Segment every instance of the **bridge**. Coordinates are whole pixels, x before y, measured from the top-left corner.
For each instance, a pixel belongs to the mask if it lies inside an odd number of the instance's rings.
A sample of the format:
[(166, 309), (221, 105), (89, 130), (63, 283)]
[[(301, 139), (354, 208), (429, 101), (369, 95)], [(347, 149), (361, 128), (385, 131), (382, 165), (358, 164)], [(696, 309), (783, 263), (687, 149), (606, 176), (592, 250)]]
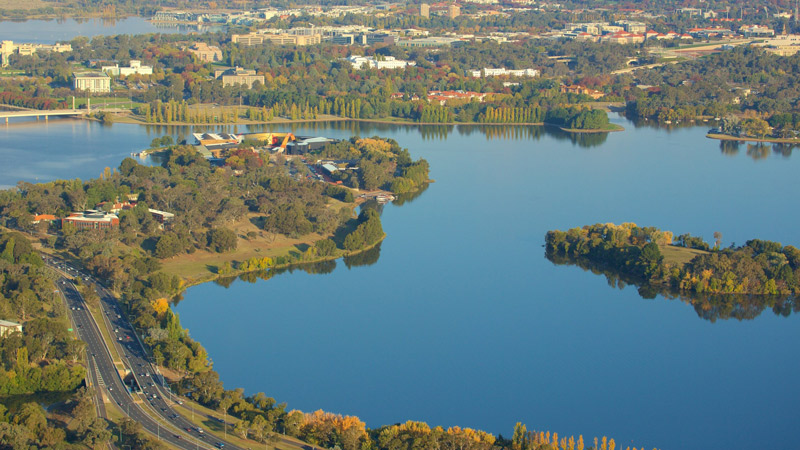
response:
[(24, 109), (26, 110), (10, 111), (0, 111), (0, 118), (5, 118), (5, 123), (8, 124), (10, 118), (25, 117), (37, 117), (35, 118), (44, 117), (46, 121), (51, 116), (81, 116), (90, 112), (85, 109), (80, 110), (76, 109), (48, 110), (40, 110)]

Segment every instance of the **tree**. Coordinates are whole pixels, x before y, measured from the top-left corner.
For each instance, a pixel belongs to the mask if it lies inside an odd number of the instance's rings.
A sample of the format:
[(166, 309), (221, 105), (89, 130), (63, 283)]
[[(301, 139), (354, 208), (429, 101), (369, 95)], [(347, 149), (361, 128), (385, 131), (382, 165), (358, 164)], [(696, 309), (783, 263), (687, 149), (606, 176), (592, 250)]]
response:
[(716, 231), (713, 234), (714, 239), (715, 237), (715, 249), (719, 250), (721, 245), (722, 239), (722, 233), (718, 231)]
[(235, 232), (227, 228), (216, 228), (218, 229), (213, 229), (208, 232), (208, 247), (217, 252), (220, 253), (236, 249), (237, 245), (237, 237)]

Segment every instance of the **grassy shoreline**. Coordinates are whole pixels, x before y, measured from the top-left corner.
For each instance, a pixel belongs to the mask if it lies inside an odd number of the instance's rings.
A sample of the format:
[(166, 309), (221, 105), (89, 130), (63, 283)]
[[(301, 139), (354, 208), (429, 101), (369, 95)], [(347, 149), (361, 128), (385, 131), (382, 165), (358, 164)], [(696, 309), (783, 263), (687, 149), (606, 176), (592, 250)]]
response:
[[(229, 272), (223, 274), (210, 272), (201, 278), (184, 277), (179, 273), (173, 273), (182, 279), (186, 282), (181, 286), (182, 291), (181, 294), (191, 287), (210, 282), (223, 278), (228, 278), (237, 277), (244, 274), (272, 270), (286, 269), (294, 266), (318, 263), (328, 261), (334, 261), (345, 257), (354, 256), (367, 251), (371, 250), (381, 243), (387, 236), (385, 232), (382, 237), (376, 242), (356, 251), (343, 251), (334, 255), (313, 258), (306, 260), (290, 262), (272, 266), (266, 269), (241, 270), (235, 269)], [(235, 259), (230, 261), (240, 262)]]

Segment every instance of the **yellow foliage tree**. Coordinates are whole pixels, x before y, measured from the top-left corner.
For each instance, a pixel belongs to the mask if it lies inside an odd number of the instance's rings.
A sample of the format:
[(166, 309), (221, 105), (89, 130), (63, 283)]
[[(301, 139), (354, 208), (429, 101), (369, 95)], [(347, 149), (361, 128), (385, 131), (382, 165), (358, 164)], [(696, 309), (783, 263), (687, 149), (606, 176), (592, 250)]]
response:
[(156, 312), (159, 318), (162, 318), (169, 308), (169, 303), (168, 299), (164, 298), (159, 298), (150, 302)]

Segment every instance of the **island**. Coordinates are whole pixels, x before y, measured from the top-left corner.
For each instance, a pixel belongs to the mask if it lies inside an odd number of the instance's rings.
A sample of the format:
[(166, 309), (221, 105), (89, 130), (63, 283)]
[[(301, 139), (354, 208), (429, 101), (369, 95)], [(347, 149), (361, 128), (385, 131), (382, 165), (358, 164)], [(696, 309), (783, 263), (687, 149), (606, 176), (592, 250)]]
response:
[(685, 234), (674, 237), (673, 233), (652, 227), (640, 227), (633, 223), (614, 224), (607, 223), (590, 225), (565, 231), (555, 230), (548, 232), (545, 237), (546, 257), (555, 264), (577, 265), (587, 270), (606, 275), (611, 285), (622, 287), (626, 284), (639, 285), (639, 293), (646, 298), (654, 298), (658, 293), (670, 298), (678, 297), (698, 307), (702, 317), (713, 307), (722, 308), (709, 318), (726, 317), (753, 318), (766, 307), (773, 307), (777, 315), (786, 315), (799, 309), (795, 297), (800, 291), (800, 250), (792, 246), (783, 246), (779, 243), (756, 239), (750, 240), (741, 246), (721, 247), (722, 233), (715, 232), (716, 242), (711, 246), (701, 238)]

